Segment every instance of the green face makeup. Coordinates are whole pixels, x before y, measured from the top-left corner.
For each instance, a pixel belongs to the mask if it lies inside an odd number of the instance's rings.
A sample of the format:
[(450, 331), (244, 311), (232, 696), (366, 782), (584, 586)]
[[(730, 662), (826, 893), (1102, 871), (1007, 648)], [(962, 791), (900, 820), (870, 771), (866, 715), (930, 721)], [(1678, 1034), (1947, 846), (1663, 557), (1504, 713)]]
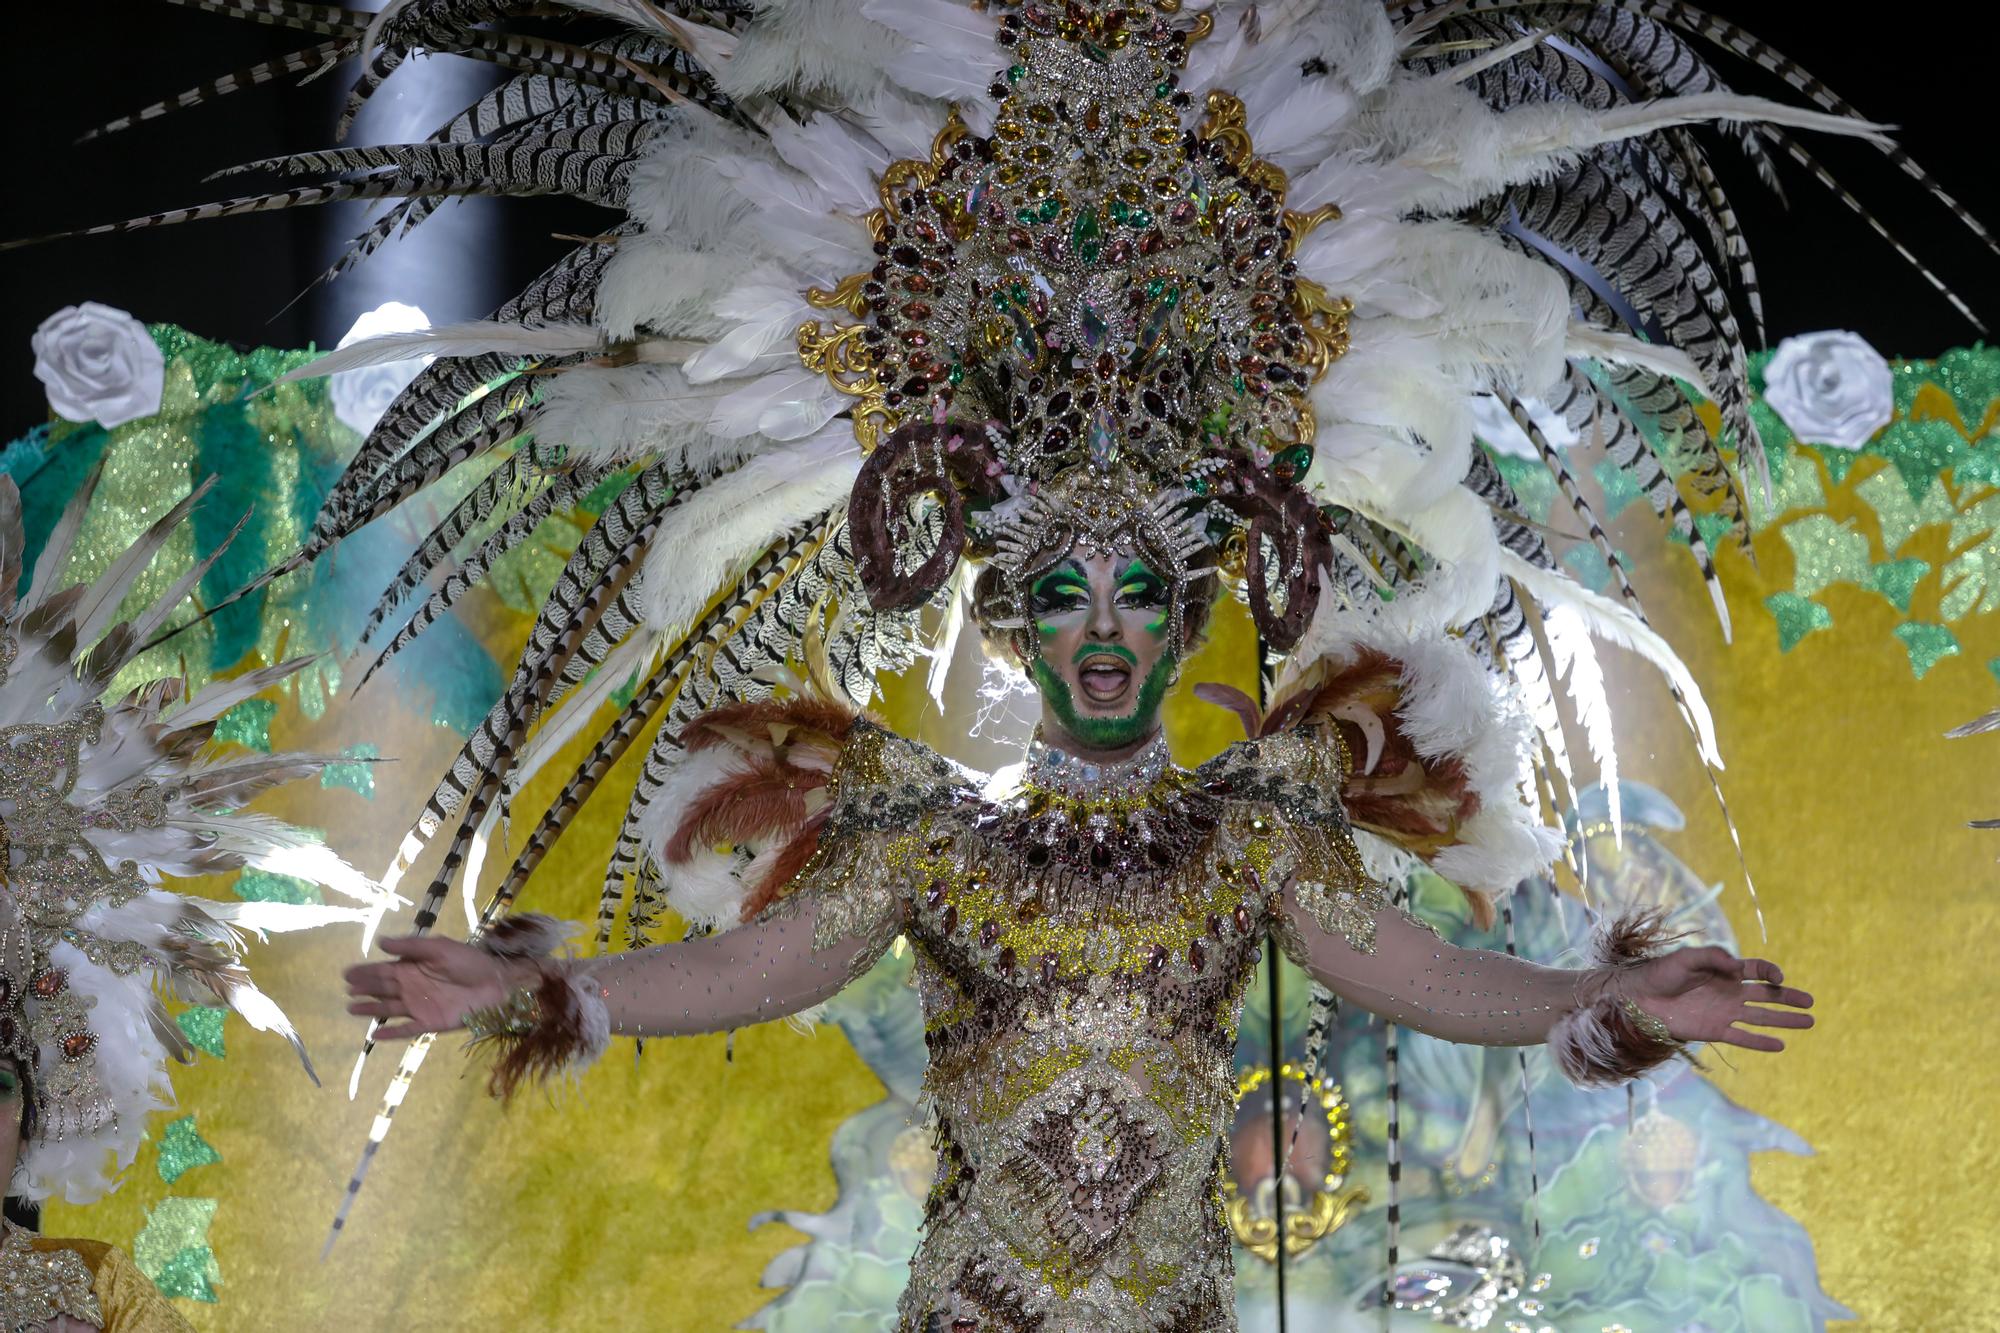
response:
[[(1133, 696), (1131, 710), (1118, 716), (1092, 716), (1079, 710), (1071, 683), (1040, 653), (1030, 664), (1030, 674), (1059, 724), (1076, 740), (1094, 748), (1115, 749), (1140, 741), (1157, 726), (1157, 714), (1173, 676), (1176, 654), (1169, 650), (1158, 653)], [(1040, 645), (1047, 649), (1065, 631), (1064, 618), (1092, 611), (1093, 594), (1089, 574), (1077, 560), (1065, 560), (1036, 579), (1029, 588), (1030, 610), (1039, 633)], [(1156, 640), (1168, 633), (1171, 592), (1166, 581), (1142, 561), (1133, 558), (1114, 576), (1113, 605), (1120, 612), (1157, 612), (1142, 628)], [(1086, 640), (1070, 651), (1069, 666), (1076, 667), (1093, 655), (1114, 655), (1138, 671), (1142, 655), (1124, 644)]]
[(1090, 597), (1088, 578), (1081, 566), (1072, 560), (1063, 562), (1037, 578), (1030, 588), (1030, 609), (1041, 635), (1047, 638), (1058, 632), (1051, 618), (1088, 608)]
[(0, 1101), (17, 1100), (22, 1094), (22, 1081), (18, 1072), (10, 1066), (0, 1066)]
[(1030, 665), (1030, 675), (1065, 731), (1085, 745), (1100, 749), (1117, 749), (1142, 739), (1153, 730), (1161, 704), (1172, 679), (1173, 655), (1163, 654), (1144, 678), (1130, 713), (1109, 717), (1084, 715), (1078, 710), (1067, 681), (1039, 656)]

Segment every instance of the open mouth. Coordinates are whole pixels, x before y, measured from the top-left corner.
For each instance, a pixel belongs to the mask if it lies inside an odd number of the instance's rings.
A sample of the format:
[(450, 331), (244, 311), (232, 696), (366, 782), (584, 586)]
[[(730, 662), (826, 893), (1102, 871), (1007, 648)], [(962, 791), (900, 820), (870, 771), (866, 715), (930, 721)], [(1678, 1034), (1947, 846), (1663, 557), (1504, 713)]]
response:
[(1097, 704), (1108, 704), (1118, 702), (1128, 691), (1133, 676), (1133, 666), (1118, 656), (1107, 653), (1096, 653), (1084, 658), (1079, 664), (1079, 684), (1085, 697)]

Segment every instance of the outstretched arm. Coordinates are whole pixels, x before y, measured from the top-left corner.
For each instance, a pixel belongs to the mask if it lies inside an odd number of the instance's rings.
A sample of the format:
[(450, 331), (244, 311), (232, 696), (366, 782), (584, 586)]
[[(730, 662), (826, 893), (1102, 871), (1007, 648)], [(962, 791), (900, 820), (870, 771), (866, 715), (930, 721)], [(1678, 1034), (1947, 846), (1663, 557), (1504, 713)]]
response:
[(1278, 933), (1289, 954), (1323, 986), (1391, 1021), (1446, 1040), (1481, 1045), (1554, 1044), (1567, 1073), (1579, 1082), (1605, 1082), (1638, 1072), (1690, 1042), (1722, 1042), (1769, 1052), (1783, 1049), (1781, 1039), (1737, 1026), (1810, 1028), (1810, 994), (1784, 986), (1780, 968), (1766, 960), (1738, 958), (1719, 948), (1685, 948), (1652, 955), (1633, 926), (1612, 933), (1610, 953), (1597, 967), (1557, 969), (1489, 950), (1458, 948), (1412, 917), (1385, 902), (1372, 884), (1342, 892), (1320, 885), (1287, 884), (1276, 904)]
[(395, 960), (348, 968), (349, 1012), (384, 1020), (377, 1037), (394, 1040), (465, 1028), (467, 1014), (505, 1010), (520, 989), (533, 993), (554, 975), (602, 1007), (609, 1033), (637, 1037), (692, 1034), (733, 1029), (796, 1013), (830, 997), (881, 954), (881, 936), (839, 935), (815, 949), (814, 940), (823, 901), (807, 900), (747, 925), (713, 935), (602, 958), (567, 960), (505, 954), (434, 936), (384, 939), (383, 947)]

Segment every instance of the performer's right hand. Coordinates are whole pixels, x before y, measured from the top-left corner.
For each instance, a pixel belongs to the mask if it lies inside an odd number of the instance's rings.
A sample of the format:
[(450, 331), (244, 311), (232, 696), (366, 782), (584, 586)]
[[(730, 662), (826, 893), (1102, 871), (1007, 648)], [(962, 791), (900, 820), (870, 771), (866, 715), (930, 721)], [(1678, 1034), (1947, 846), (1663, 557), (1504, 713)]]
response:
[(434, 936), (407, 936), (382, 939), (381, 947), (397, 961), (355, 965), (343, 973), (350, 995), (349, 1013), (384, 1020), (375, 1035), (378, 1039), (394, 1040), (459, 1029), (468, 1011), (500, 1005), (517, 981), (508, 962), (466, 943)]

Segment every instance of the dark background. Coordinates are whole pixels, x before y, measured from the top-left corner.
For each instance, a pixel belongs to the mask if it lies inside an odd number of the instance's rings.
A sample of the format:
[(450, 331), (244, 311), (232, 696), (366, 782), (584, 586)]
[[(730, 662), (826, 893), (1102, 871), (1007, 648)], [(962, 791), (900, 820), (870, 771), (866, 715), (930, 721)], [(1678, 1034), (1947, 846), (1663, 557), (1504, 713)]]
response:
[[(66, 240), (0, 255), (0, 439), (45, 416), (27, 340), (39, 321), (62, 306), (92, 299), (240, 345), (331, 346), (360, 312), (391, 298), (421, 305), (436, 324), (485, 315), (568, 246), (551, 233), (599, 231), (609, 215), (561, 200), (471, 200), (449, 205), (413, 235), (338, 282), (298, 296), (367, 219), (366, 205), (353, 204), (194, 223), (132, 235)], [(201, 182), (213, 170), (260, 157), (330, 145), (337, 106), (354, 74), (351, 63), (303, 88), (281, 80), (81, 146), (72, 141), (88, 128), (259, 60), (309, 45), (315, 38), (148, 0), (40, 1), (8, 8), (13, 65), (0, 89), (0, 122), (11, 126), (0, 237), (31, 235), (229, 196), (238, 181)], [(1813, 0), (1730, 0), (1709, 7), (1781, 48), (1872, 117), (1901, 125), (1901, 139), (1967, 209), (2000, 227), (2000, 188), (1994, 181), (1994, 52), (2000, 37), (2000, 5), (1836, 6)], [(1889, 355), (1931, 355), (1979, 336), (1911, 268), (1802, 172), (1786, 168), (1791, 207), (1781, 208), (1724, 152), (1717, 152), (1764, 278), (1772, 336), (1827, 327), (1854, 327)], [(1980, 313), (2000, 322), (2000, 261), (1883, 157), (1864, 146), (1804, 136), (1815, 153)], [(427, 71), (406, 66), (376, 95), (351, 143), (418, 140), (490, 86), (486, 68), (442, 57)], [(1722, 54), (1715, 61), (1740, 90), (1790, 98), (1775, 80)]]

